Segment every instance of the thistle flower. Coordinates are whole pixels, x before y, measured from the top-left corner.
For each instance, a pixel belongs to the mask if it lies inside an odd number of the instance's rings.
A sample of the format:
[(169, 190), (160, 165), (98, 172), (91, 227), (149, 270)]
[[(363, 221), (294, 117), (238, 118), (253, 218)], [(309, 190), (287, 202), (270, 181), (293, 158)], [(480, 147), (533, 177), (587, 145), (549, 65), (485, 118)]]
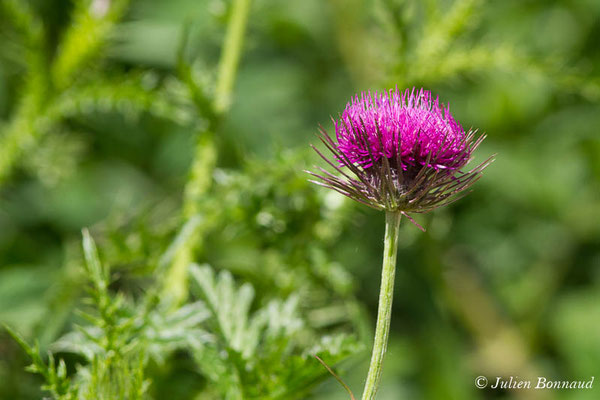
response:
[[(397, 89), (386, 92), (364, 93), (352, 99), (338, 119), (333, 119), (336, 140), (332, 139), (324, 128), (320, 127), (320, 139), (333, 155), (333, 159), (328, 158), (313, 146), (319, 155), (340, 174), (335, 175), (325, 169), (317, 167), (320, 173), (306, 171), (320, 180), (313, 182), (337, 191), (346, 196), (375, 209), (401, 213), (415, 223), (408, 213), (424, 213), (450, 203), (467, 194), (467, 189), (478, 180), (483, 169), (493, 161), (493, 156), (469, 171), (461, 171), (471, 159), (472, 154), (486, 136), (482, 134), (476, 139), (476, 131), (465, 132), (461, 125), (450, 115), (449, 106), (440, 103), (438, 98), (433, 99), (430, 92), (423, 89), (401, 92)], [(347, 171), (353, 173), (354, 177), (350, 176)]]
[(339, 175), (318, 167), (320, 173), (307, 171), (319, 180), (313, 182), (332, 189), (370, 207), (385, 211), (386, 219), (381, 286), (373, 348), (370, 365), (363, 393), (362, 400), (374, 400), (378, 389), (389, 335), (394, 285), (400, 220), (403, 215), (423, 230), (407, 213), (424, 213), (454, 201), (466, 194), (469, 187), (480, 178), (481, 173), (493, 160), (493, 156), (471, 170), (463, 171), (475, 151), (486, 135), (477, 136), (475, 130), (466, 132), (450, 113), (448, 105), (444, 105), (428, 91), (421, 89), (401, 92), (397, 89), (373, 95), (369, 92), (354, 97), (338, 119), (333, 119), (336, 137), (335, 141), (321, 126), (319, 138), (333, 155), (331, 160), (313, 146), (315, 150)]

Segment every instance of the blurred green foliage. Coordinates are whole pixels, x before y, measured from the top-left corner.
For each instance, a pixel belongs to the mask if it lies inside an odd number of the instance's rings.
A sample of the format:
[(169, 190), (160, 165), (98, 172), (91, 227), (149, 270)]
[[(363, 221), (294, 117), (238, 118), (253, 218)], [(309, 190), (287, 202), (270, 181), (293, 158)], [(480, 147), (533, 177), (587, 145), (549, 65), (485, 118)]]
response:
[(0, 0), (0, 321), (13, 329), (27, 352), (4, 330), (0, 331), (0, 399), (40, 399), (43, 389), (59, 398), (160, 398), (185, 399), (291, 398), (342, 399), (348, 395), (311, 355), (317, 353), (359, 394), (365, 374), (377, 302), (384, 217), (309, 184), (302, 170), (319, 161), (307, 149), (319, 122), (330, 130), (330, 120), (358, 90), (423, 86), (439, 94), (466, 128), (474, 125), (489, 135), (476, 157), (499, 154), (471, 195), (450, 207), (418, 218), (426, 234), (407, 224), (402, 227), (391, 339), (380, 399), (598, 399), (599, 388), (586, 391), (505, 391), (475, 388), (476, 376), (587, 380), (600, 374), (600, 297), (600, 3), (594, 0), (527, 1), (427, 0), (251, 1), (239, 68), (232, 67), (236, 82), (232, 94), (223, 89), (223, 45), (228, 40), (234, 7), (246, 1), (194, 0)]

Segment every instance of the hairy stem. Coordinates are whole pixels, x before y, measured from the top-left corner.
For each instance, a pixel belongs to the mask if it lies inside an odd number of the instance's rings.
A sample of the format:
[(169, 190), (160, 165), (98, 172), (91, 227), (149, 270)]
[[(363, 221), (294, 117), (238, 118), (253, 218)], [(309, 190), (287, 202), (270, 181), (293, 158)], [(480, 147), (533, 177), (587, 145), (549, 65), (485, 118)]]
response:
[[(198, 203), (211, 188), (211, 177), (216, 164), (217, 152), (214, 140), (214, 135), (220, 118), (228, 109), (242, 50), (244, 36), (251, 0), (234, 0), (232, 7), (219, 63), (215, 97), (213, 105), (214, 111), (209, 119), (209, 125), (208, 132), (203, 132), (199, 138), (189, 178), (184, 191), (183, 218), (187, 220), (199, 213)], [(199, 225), (176, 253), (167, 275), (164, 293), (172, 299), (174, 305), (179, 304), (186, 300), (188, 293), (187, 270), (194, 258), (194, 254), (201, 245), (202, 233)]]
[(387, 211), (386, 214), (386, 226), (384, 244), (384, 250), (382, 272), (382, 277), (379, 300), (376, 328), (371, 360), (363, 394), (362, 400), (370, 400), (374, 399), (380, 383), (384, 357), (387, 350), (392, 309), (397, 252), (398, 234), (401, 216), (400, 213)]
[(251, 0), (234, 0), (232, 6), (231, 14), (228, 27), (224, 41), (224, 45), (222, 55), (220, 60), (216, 88), (215, 108), (218, 113), (225, 111), (230, 106), (230, 99), (233, 88), (238, 67), (244, 38), (250, 5)]

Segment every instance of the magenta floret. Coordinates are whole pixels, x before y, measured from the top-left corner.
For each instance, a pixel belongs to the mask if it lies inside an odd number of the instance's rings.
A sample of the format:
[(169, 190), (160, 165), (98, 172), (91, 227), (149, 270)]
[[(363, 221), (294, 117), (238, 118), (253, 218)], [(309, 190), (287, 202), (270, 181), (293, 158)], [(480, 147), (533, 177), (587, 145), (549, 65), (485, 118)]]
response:
[(354, 97), (335, 121), (335, 140), (321, 126), (319, 138), (333, 157), (328, 157), (314, 146), (315, 150), (337, 174), (332, 173), (321, 167), (315, 166), (316, 171), (306, 171), (317, 179), (312, 182), (331, 189), (375, 209), (401, 213), (414, 222), (408, 213), (424, 213), (457, 200), (480, 178), (483, 171), (493, 160), (494, 155), (468, 171), (463, 170), (486, 135), (476, 136), (476, 131), (465, 132), (461, 125), (452, 117), (448, 105), (443, 105), (426, 90), (407, 90), (400, 92), (397, 88), (383, 93), (365, 93)]
[(391, 159), (397, 156), (400, 147), (400, 161), (404, 171), (410, 166), (425, 165), (429, 157), (429, 167), (444, 169), (456, 169), (465, 164), (469, 157), (464, 128), (451, 116), (448, 105), (440, 104), (438, 97), (434, 99), (429, 91), (423, 89), (401, 92), (397, 89), (379, 93), (364, 92), (354, 97), (347, 105), (340, 118), (334, 121), (338, 149), (352, 162), (366, 168), (371, 166), (383, 157)]

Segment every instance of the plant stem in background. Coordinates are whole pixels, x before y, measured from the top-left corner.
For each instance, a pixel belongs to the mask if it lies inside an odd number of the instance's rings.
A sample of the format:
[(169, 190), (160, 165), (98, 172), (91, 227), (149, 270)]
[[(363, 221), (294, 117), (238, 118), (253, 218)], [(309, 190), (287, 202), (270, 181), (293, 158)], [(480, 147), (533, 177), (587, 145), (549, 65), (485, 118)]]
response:
[(234, 0), (228, 27), (224, 41), (224, 46), (220, 61), (219, 66), (215, 97), (215, 106), (217, 113), (221, 113), (227, 110), (231, 102), (230, 100), (240, 59), (250, 6), (250, 0)]
[(379, 298), (377, 322), (371, 360), (366, 382), (362, 398), (364, 400), (369, 400), (374, 399), (379, 386), (384, 358), (387, 348), (392, 310), (397, 251), (398, 234), (401, 216), (400, 212), (386, 211), (386, 225), (384, 243), (384, 251), (382, 271), (382, 278)]
[[(184, 189), (183, 210), (182, 214), (185, 221), (199, 214), (198, 203), (210, 189), (212, 172), (216, 164), (217, 152), (214, 141), (214, 135), (218, 127), (220, 118), (229, 110), (231, 98), (242, 50), (251, 0), (234, 0), (232, 7), (219, 63), (215, 94), (209, 119), (209, 127), (207, 132), (202, 132), (199, 137), (188, 180)], [(167, 275), (164, 290), (165, 295), (172, 300), (174, 306), (183, 302), (187, 297), (188, 293), (187, 270), (194, 257), (194, 253), (200, 245), (202, 223), (196, 225), (186, 242), (176, 253)]]

